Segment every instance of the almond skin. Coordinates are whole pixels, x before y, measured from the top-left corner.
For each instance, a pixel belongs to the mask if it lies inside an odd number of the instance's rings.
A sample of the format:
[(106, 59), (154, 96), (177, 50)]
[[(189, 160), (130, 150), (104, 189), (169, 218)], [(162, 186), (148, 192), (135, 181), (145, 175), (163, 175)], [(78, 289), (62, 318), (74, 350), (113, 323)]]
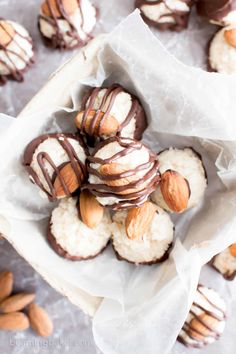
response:
[(175, 171), (169, 170), (162, 174), (160, 187), (161, 189), (162, 195), (166, 203), (171, 210), (178, 213), (183, 211), (187, 208), (190, 195), (190, 190), (189, 185), (186, 179), (182, 175)]
[(231, 255), (236, 258), (236, 243), (232, 244), (229, 248)]
[(157, 210), (157, 208), (153, 203), (149, 202), (145, 202), (141, 207), (131, 209), (128, 211), (125, 223), (126, 233), (129, 239), (137, 239), (143, 236), (148, 230)]
[(217, 319), (205, 313), (204, 313), (199, 316), (199, 320), (196, 318), (193, 319), (190, 324), (191, 328), (191, 335), (197, 340), (203, 340), (205, 336), (206, 337), (210, 336), (212, 333), (212, 331), (208, 328), (217, 328), (217, 326), (219, 322)]
[(29, 320), (27, 316), (23, 313), (21, 312), (15, 312), (11, 313), (5, 314), (0, 315), (0, 330), (20, 331), (21, 331), (25, 330), (29, 328)]
[(224, 33), (224, 37), (227, 43), (233, 47), (236, 48), (236, 28), (232, 28), (234, 29), (225, 30)]
[(0, 21), (0, 45), (5, 46), (7, 46), (11, 41), (15, 34), (14, 28), (8, 22), (4, 21)]
[[(71, 194), (77, 190), (80, 186), (80, 181), (78, 181), (77, 177), (72, 167), (71, 163), (69, 163), (65, 165), (65, 166), (61, 168), (60, 173), (60, 174), (66, 185), (69, 190), (70, 194)], [(61, 179), (57, 176), (54, 183), (54, 187), (56, 192), (56, 196), (59, 198), (66, 197), (65, 192), (60, 180)], [(78, 163), (78, 168), (79, 168), (81, 175), (82, 173), (79, 165)]]
[(3, 313), (9, 313), (19, 311), (23, 309), (33, 301), (34, 301), (35, 297), (35, 294), (33, 293), (18, 293), (20, 294), (13, 295), (7, 298), (0, 303), (0, 311)]
[[(51, 17), (53, 17), (52, 14), (53, 11), (53, 15), (58, 18), (62, 16), (60, 9), (57, 4), (59, 2), (56, 0), (49, 0), (47, 1), (46, 1), (42, 4), (41, 9), (44, 15)], [(78, 0), (61, 0), (64, 12), (68, 15), (72, 15), (78, 8)], [(49, 7), (47, 2), (48, 2), (52, 9), (52, 13)]]
[(1, 272), (0, 273), (0, 302), (4, 300), (6, 298), (12, 293), (13, 285), (13, 273), (9, 271), (3, 271)]
[(39, 335), (45, 337), (47, 337), (51, 335), (53, 331), (53, 324), (47, 312), (41, 307), (34, 303), (33, 303), (29, 305), (28, 312), (31, 328)]
[[(96, 136), (108, 135), (115, 134), (117, 133), (120, 126), (119, 122), (112, 116), (108, 115), (102, 123), (100, 129), (99, 128), (100, 123), (103, 118), (104, 114), (104, 112), (100, 112), (97, 119), (96, 118), (96, 123), (94, 128), (93, 131), (93, 135)], [(91, 122), (96, 114), (97, 112), (94, 110), (90, 110), (88, 115), (86, 118), (85, 125), (84, 129), (87, 134), (89, 134), (89, 129)], [(81, 129), (81, 125), (83, 116), (85, 111), (81, 111), (76, 117), (75, 122), (78, 129)]]
[(103, 218), (104, 212), (104, 207), (97, 202), (96, 198), (87, 190), (85, 190), (81, 192), (79, 201), (79, 205), (80, 215), (82, 220), (85, 225), (92, 229), (99, 225)]

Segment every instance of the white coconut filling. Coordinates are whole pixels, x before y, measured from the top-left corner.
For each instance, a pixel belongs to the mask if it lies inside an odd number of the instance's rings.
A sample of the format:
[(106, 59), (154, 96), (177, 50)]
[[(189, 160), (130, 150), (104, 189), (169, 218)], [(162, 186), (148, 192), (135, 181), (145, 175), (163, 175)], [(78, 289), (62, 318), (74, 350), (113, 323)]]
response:
[[(214, 315), (221, 318), (215, 325), (214, 329), (217, 333), (222, 334), (224, 330), (225, 326), (225, 320), (221, 313), (225, 313), (226, 309), (226, 305), (224, 301), (217, 292), (212, 289), (202, 286), (199, 287), (200, 291), (197, 290), (191, 310), (194, 313), (198, 316), (200, 316), (206, 312), (204, 311), (209, 311)], [(181, 330), (180, 337), (189, 344), (199, 344), (199, 341), (195, 340), (188, 335), (184, 330)], [(204, 342), (208, 344), (213, 343), (216, 339), (211, 336), (204, 336)], [(189, 313), (185, 323), (189, 324), (194, 319), (194, 315)], [(199, 308), (196, 304), (200, 306), (203, 308)], [(213, 303), (216, 307), (212, 306)], [(200, 290), (202, 293), (201, 295)]]
[(7, 46), (7, 52), (0, 49), (0, 75), (7, 75), (11, 74), (11, 71), (20, 70), (24, 70), (30, 61), (34, 54), (33, 50), (32, 43), (29, 42), (28, 38), (30, 38), (29, 34), (26, 29), (17, 23), (10, 21), (3, 21), (10, 24), (15, 30), (15, 34), (13, 39)]
[[(38, 153), (44, 152), (48, 154), (53, 162), (58, 167), (64, 163), (70, 161), (68, 155), (56, 138), (48, 138), (42, 142), (36, 149), (33, 155), (31, 164), (30, 165), (35, 172), (39, 178), (44, 188), (50, 193), (50, 189), (45, 179), (37, 160)], [(77, 140), (69, 138), (67, 138), (68, 141), (72, 146), (76, 154), (81, 162), (85, 164), (86, 155), (83, 148)], [(51, 179), (54, 173), (54, 170), (50, 164), (44, 159), (44, 165), (48, 173)], [(63, 137), (59, 139), (64, 139)]]
[[(71, 22), (77, 31), (79, 36), (82, 40), (86, 40), (88, 35), (93, 29), (96, 23), (96, 10), (94, 6), (88, 0), (84, 0), (80, 2), (81, 4), (81, 12), (79, 8), (75, 11), (72, 15), (68, 16)], [(57, 32), (57, 28), (52, 18), (44, 15), (41, 10), (40, 15), (41, 15), (39, 21), (40, 29), (43, 35), (48, 38), (52, 38)], [(66, 44), (72, 47), (78, 43), (78, 39), (73, 37), (68, 33), (71, 31), (71, 27), (66, 19), (57, 19), (57, 25), (59, 28), (60, 34), (63, 34), (63, 38)], [(81, 13), (84, 15), (82, 19)]]
[[(171, 148), (162, 152), (158, 155), (158, 159), (160, 164), (159, 167), (161, 174), (170, 169), (179, 173), (188, 181), (191, 192), (187, 208), (191, 208), (197, 205), (203, 197), (207, 184), (204, 167), (201, 160), (193, 150), (189, 148), (186, 148), (182, 150)], [(151, 197), (154, 202), (159, 205), (166, 210), (171, 211), (171, 210), (167, 205), (164, 200), (161, 191), (160, 186), (158, 186), (156, 190)]]
[(230, 251), (230, 248), (228, 248), (216, 256), (214, 258), (213, 264), (215, 268), (217, 268), (223, 275), (226, 274), (227, 276), (231, 276), (235, 271), (236, 273), (236, 257), (233, 256)]
[(217, 32), (212, 41), (211, 42), (209, 50), (209, 58), (210, 64), (212, 68), (220, 73), (228, 74), (232, 74), (236, 73), (236, 48), (235, 48), (226, 42), (224, 35), (225, 30), (228, 30), (232, 28), (235, 28), (235, 26), (230, 26), (224, 28)]
[(137, 263), (149, 262), (156, 261), (162, 258), (165, 253), (168, 249), (173, 240), (173, 235), (174, 231), (173, 224), (168, 214), (162, 209), (158, 207), (157, 213), (156, 213), (152, 222), (147, 232), (140, 238), (132, 240), (128, 238), (126, 233), (125, 226), (125, 222), (127, 214), (127, 211), (120, 211), (116, 213), (113, 217), (112, 231), (112, 235), (113, 245), (115, 249), (121, 257), (131, 262)]
[[(149, 150), (144, 146), (140, 149), (134, 150), (121, 157), (116, 159), (114, 163), (120, 164), (127, 168), (127, 171), (134, 169), (141, 165), (146, 163), (149, 161), (150, 155)], [(97, 151), (97, 152), (94, 156), (102, 159), (106, 159), (109, 158), (118, 153), (124, 149), (116, 140), (106, 145)], [(97, 197), (98, 201), (103, 205), (111, 205), (117, 203), (120, 199), (113, 197)], [(140, 180), (141, 181), (144, 176), (148, 173), (148, 171), (152, 169), (153, 165), (152, 163), (151, 166), (147, 168), (136, 173), (133, 182)], [(106, 184), (100, 178), (94, 175), (90, 174), (89, 179), (90, 184)], [(138, 187), (138, 190), (145, 188), (149, 183), (156, 173), (155, 170), (152, 175)], [(101, 165), (97, 163), (92, 163), (91, 167), (97, 170), (100, 170)], [(130, 142), (130, 140), (123, 138), (121, 142)]]
[[(126, 92), (123, 91), (118, 94), (115, 99), (111, 109), (110, 114), (112, 116), (121, 124), (124, 122), (129, 113), (132, 106), (132, 96)], [(128, 125), (123, 128), (121, 132), (121, 136), (126, 137), (133, 138), (136, 126), (136, 120), (135, 118), (131, 119), (131, 120)], [(97, 110), (100, 108), (104, 95), (106, 94), (107, 88), (103, 88), (105, 89), (100, 90), (93, 104), (91, 109)], [(108, 97), (102, 110), (104, 112), (106, 112), (108, 108), (110, 101), (112, 93), (108, 96)], [(89, 103), (89, 99), (86, 106), (88, 107)]]
[(111, 219), (108, 211), (105, 211), (101, 223), (94, 229), (89, 228), (78, 218), (78, 211), (76, 206), (77, 200), (76, 198), (67, 198), (62, 200), (57, 208), (52, 212), (51, 221), (51, 232), (59, 245), (70, 255), (85, 258), (97, 255), (106, 245), (111, 236)]
[(190, 9), (188, 5), (183, 1), (179, 0), (167, 0), (164, 2), (162, 2), (158, 4), (152, 4), (151, 5), (152, 1), (148, 1), (151, 3), (149, 4), (142, 5), (140, 9), (144, 14), (146, 17), (153, 21), (160, 23), (175, 23), (175, 20), (173, 16), (169, 16), (171, 15), (176, 11), (186, 12), (186, 13), (190, 11)]

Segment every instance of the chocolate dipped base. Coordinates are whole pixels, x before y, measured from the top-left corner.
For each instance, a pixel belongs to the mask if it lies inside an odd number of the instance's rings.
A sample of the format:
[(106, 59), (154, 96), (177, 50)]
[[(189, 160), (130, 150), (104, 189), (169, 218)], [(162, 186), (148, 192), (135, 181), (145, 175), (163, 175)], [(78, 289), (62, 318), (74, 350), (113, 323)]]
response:
[(214, 261), (215, 257), (213, 257), (211, 261), (208, 263), (209, 265), (210, 266), (220, 274), (222, 275), (225, 280), (229, 281), (233, 281), (235, 279), (236, 275), (236, 271), (235, 271), (232, 273), (230, 273), (230, 271), (225, 272), (227, 273), (222, 273), (218, 268), (214, 266)]
[[(227, 24), (227, 16), (231, 13), (236, 10), (236, 1), (234, 0), (198, 0), (196, 3), (197, 13), (211, 22), (223, 25), (228, 24), (230, 23), (228, 22)], [(225, 22), (226, 19), (226, 24)]]

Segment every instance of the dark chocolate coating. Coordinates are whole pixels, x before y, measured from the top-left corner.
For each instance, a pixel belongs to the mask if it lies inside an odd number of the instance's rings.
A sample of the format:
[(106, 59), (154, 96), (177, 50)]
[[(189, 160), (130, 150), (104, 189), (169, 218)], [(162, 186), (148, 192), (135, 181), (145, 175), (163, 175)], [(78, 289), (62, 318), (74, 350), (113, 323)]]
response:
[[(158, 169), (159, 163), (156, 155), (152, 151), (148, 149), (150, 153), (150, 157), (148, 162), (139, 166), (133, 170), (130, 170), (116, 175), (104, 176), (98, 171), (94, 169), (89, 165), (88, 170), (89, 173), (98, 177), (104, 182), (101, 184), (85, 184), (82, 189), (89, 189), (95, 196), (102, 197), (114, 197), (119, 201), (113, 205), (109, 205), (110, 208), (114, 210), (131, 208), (140, 206), (146, 201), (148, 197), (155, 189), (160, 180), (160, 175)], [(116, 161), (116, 159), (126, 155), (134, 150), (139, 150), (144, 146), (141, 142), (131, 139), (115, 137), (112, 137), (100, 143), (95, 149), (92, 155), (88, 157), (89, 163), (98, 163), (102, 165), (111, 164)], [(116, 142), (125, 149), (107, 159), (102, 159), (95, 157), (96, 153), (103, 147), (113, 142)], [(122, 178), (133, 176), (139, 171), (147, 169), (147, 173), (141, 178), (143, 179), (121, 186), (107, 186), (106, 181), (118, 180)], [(149, 184), (141, 190), (137, 188), (145, 181), (150, 179)], [(136, 187), (138, 192), (123, 194), (126, 190), (135, 189)], [(123, 142), (124, 139), (127, 142)]]
[(52, 248), (59, 256), (67, 259), (73, 261), (83, 261), (93, 259), (99, 255), (105, 250), (109, 243), (109, 239), (108, 241), (104, 248), (103, 248), (96, 254), (88, 257), (84, 257), (76, 256), (71, 255), (58, 244), (55, 236), (52, 234), (51, 229), (51, 221), (50, 221), (48, 226), (47, 239), (49, 243)]
[[(142, 16), (144, 20), (148, 25), (153, 26), (163, 31), (168, 30), (179, 32), (187, 28), (189, 19), (190, 11), (187, 11), (189, 12), (174, 10), (170, 9), (171, 13), (167, 15), (172, 17), (174, 17), (173, 18), (175, 22), (174, 23), (166, 22), (161, 22), (154, 21), (149, 18), (145, 15), (141, 9), (142, 6), (145, 5), (154, 6), (158, 4), (163, 3), (168, 7), (168, 5), (162, 0), (152, 1), (152, 2), (145, 0), (136, 0), (135, 5), (135, 7), (140, 9), (141, 13)], [(184, 2), (191, 8), (193, 5), (195, 1), (193, 0), (186, 0), (182, 1)], [(161, 16), (165, 18), (166, 15)]]
[[(128, 93), (131, 97), (132, 101), (132, 105), (130, 110), (124, 121), (122, 123), (117, 133), (118, 137), (122, 134), (122, 130), (129, 124), (132, 119), (135, 119), (135, 129), (133, 138), (137, 140), (141, 140), (143, 133), (147, 127), (147, 118), (144, 110), (140, 102), (136, 96), (126, 91), (121, 85), (115, 84), (109, 87), (93, 88), (86, 94), (82, 102), (81, 109), (84, 113), (83, 117), (80, 131), (87, 136), (87, 141), (90, 142), (90, 145), (95, 145), (93, 140), (91, 144), (91, 138), (94, 138), (94, 129), (98, 121), (100, 112), (104, 112), (105, 113), (99, 125), (98, 130), (98, 136), (100, 136), (99, 132), (102, 126), (102, 124), (109, 115), (111, 111), (116, 98), (119, 93), (123, 92)], [(86, 133), (84, 130), (87, 117), (90, 111), (93, 110), (93, 105), (100, 91), (104, 89), (104, 88), (108, 89), (107, 90), (101, 103), (99, 109), (97, 109), (94, 117), (91, 122), (89, 129), (89, 133)], [(108, 107), (104, 111), (104, 107), (109, 101)]]
[[(66, 152), (68, 156), (68, 163), (70, 163), (81, 185), (87, 176), (87, 170), (85, 165), (83, 165), (77, 156), (72, 146), (67, 139), (73, 139), (77, 141), (84, 150), (85, 154), (88, 155), (88, 150), (79, 134), (69, 134), (55, 133), (53, 134), (46, 134), (38, 137), (29, 143), (24, 152), (23, 159), (23, 164), (29, 174), (33, 179), (35, 184), (37, 185), (47, 194), (49, 201), (56, 201), (57, 199), (56, 192), (53, 186), (54, 180), (58, 177), (64, 190), (66, 197), (71, 195), (63, 178), (60, 174), (60, 170), (64, 167), (66, 163), (64, 163), (59, 166), (55, 166), (49, 155), (46, 153), (40, 153), (37, 157), (39, 165), (43, 172), (49, 188), (50, 189), (50, 193), (45, 189), (35, 171), (30, 167), (34, 153), (38, 146), (47, 139), (52, 138), (57, 139), (60, 144)], [(54, 173), (51, 179), (49, 176), (47, 170), (44, 166), (44, 160), (47, 160), (54, 169)], [(63, 137), (63, 141), (59, 140)]]
[[(0, 59), (0, 63), (7, 68), (7, 69), (10, 73), (11, 74), (3, 75), (0, 74), (0, 86), (5, 85), (8, 79), (13, 80), (20, 82), (24, 82), (24, 74), (31, 65), (35, 62), (34, 57), (28, 58), (27, 59), (22, 55), (15, 52), (11, 51), (8, 49), (8, 45), (4, 45), (4, 46), (0, 44), (0, 50), (6, 52), (4, 53), (8, 56), (10, 53), (21, 59), (25, 64), (25, 68), (20, 70), (15, 65), (13, 60), (11, 60), (11, 64), (13, 65), (13, 68), (7, 64), (8, 63)], [(27, 41), (33, 46), (32, 40), (31, 37), (27, 36), (28, 37), (22, 36), (18, 31), (17, 33), (15, 28), (14, 27), (14, 32), (21, 37)], [(6, 31), (6, 27), (5, 29), (0, 22), (0, 27), (11, 37), (11, 41), (15, 42), (14, 36), (11, 36), (9, 32)], [(6, 21), (2, 18), (0, 18), (0, 21)], [(24, 52), (26, 51), (22, 48), (19, 48)], [(18, 48), (21, 45), (17, 44)]]
[(236, 10), (236, 0), (198, 0), (197, 3), (197, 11), (199, 15), (213, 21), (220, 22), (232, 11)]
[[(51, 17), (48, 17), (44, 15), (40, 14), (38, 18), (38, 27), (40, 32), (43, 39), (44, 44), (49, 47), (56, 49), (67, 50), (78, 48), (84, 46), (88, 41), (92, 39), (92, 35), (91, 37), (90, 34), (86, 33), (86, 39), (82, 39), (74, 25), (71, 21), (64, 8), (62, 0), (56, 0), (57, 6), (60, 9), (61, 15), (58, 19), (53, 9), (48, 0), (46, 0), (48, 7), (50, 11)], [(56, 30), (56, 34), (51, 38), (45, 37), (40, 28), (39, 21), (41, 18), (54, 26)], [(62, 19), (66, 20), (70, 27), (70, 31), (67, 33), (71, 38), (76, 40), (75, 44), (72, 46), (65, 42), (64, 38), (65, 34), (61, 32), (58, 21)], [(84, 18), (83, 12), (81, 7), (80, 0), (78, 0), (78, 8), (80, 12), (82, 20), (81, 28), (83, 28)], [(97, 8), (95, 13), (98, 14)]]

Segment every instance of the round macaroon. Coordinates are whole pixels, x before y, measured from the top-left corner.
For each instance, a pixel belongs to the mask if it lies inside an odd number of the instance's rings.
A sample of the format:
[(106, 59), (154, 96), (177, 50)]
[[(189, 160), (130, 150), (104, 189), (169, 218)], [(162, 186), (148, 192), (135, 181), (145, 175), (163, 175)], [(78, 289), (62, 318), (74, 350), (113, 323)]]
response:
[(236, 24), (224, 28), (219, 30), (214, 36), (210, 43), (209, 48), (208, 60), (209, 66), (209, 70), (214, 71), (225, 74), (236, 74)]
[(147, 23), (151, 25), (156, 27), (161, 30), (172, 30), (178, 32), (188, 27), (189, 16), (194, 2), (193, 0), (136, 0), (136, 7), (140, 9), (142, 16)]
[(203, 197), (207, 184), (206, 174), (200, 155), (196, 153), (193, 149), (189, 148), (181, 149), (171, 148), (158, 154), (159, 168), (161, 175), (161, 182), (151, 197), (156, 204), (169, 211), (179, 213), (198, 205)]
[(196, 1), (197, 11), (199, 15), (204, 17), (212, 23), (224, 26), (229, 24), (236, 23), (236, 0), (200, 0)]
[(88, 153), (88, 151), (81, 137), (77, 134), (68, 134), (56, 133), (54, 134), (47, 134), (38, 137), (29, 143), (25, 150), (23, 160), (23, 164), (28, 171), (31, 182), (37, 185), (47, 196), (50, 201), (54, 201), (71, 195), (78, 190), (85, 181), (87, 177), (86, 160)]
[(168, 257), (172, 242), (173, 242), (174, 228), (173, 224), (168, 214), (161, 208), (150, 202), (146, 202), (141, 207), (132, 209), (119, 211), (114, 214), (112, 228), (112, 237), (113, 247), (119, 260), (125, 260), (131, 263), (137, 264), (149, 265), (165, 261)]
[(216, 341), (220, 336), (223, 332), (225, 327), (226, 321), (226, 306), (225, 302), (215, 290), (199, 285), (195, 295), (194, 302), (192, 306), (188, 316), (182, 329), (178, 337), (179, 341), (188, 347), (201, 348)]
[(66, 198), (61, 201), (56, 209), (53, 210), (50, 221), (48, 231), (48, 241), (57, 254), (72, 261), (86, 260), (94, 258), (102, 252), (107, 246), (111, 236), (111, 219), (108, 211), (101, 207), (94, 197), (87, 192), (78, 198)]
[(106, 88), (95, 88), (89, 91), (87, 95), (84, 98), (82, 103), (81, 110), (77, 116), (75, 121), (77, 126), (81, 133), (87, 135), (88, 141), (95, 140), (103, 140), (116, 135), (124, 137), (133, 138), (140, 141), (143, 133), (147, 126), (147, 119), (143, 108), (137, 97), (125, 90), (122, 86), (116, 84)]
[(17, 23), (12, 21), (0, 19), (0, 85), (5, 84), (8, 78), (13, 79), (17, 81), (22, 82), (24, 78), (24, 73), (27, 69), (34, 61), (33, 56), (34, 58), (33, 44), (32, 39), (27, 31), (24, 27)]
[(84, 45), (90, 38), (90, 35), (96, 23), (96, 9), (89, 0), (45, 0), (41, 6), (39, 18), (39, 29), (44, 39), (46, 45), (56, 48), (65, 49), (70, 49)]
[(160, 179), (158, 168), (159, 165), (156, 154), (140, 142), (132, 139), (127, 138), (113, 137), (104, 141), (97, 146), (92, 155), (88, 157), (89, 165), (88, 169), (89, 173), (89, 184), (85, 186), (94, 194), (102, 205), (107, 206), (115, 210), (125, 208), (140, 206), (147, 200), (149, 195), (154, 191)]
[(226, 280), (232, 280), (235, 278), (236, 274), (236, 243), (235, 243), (214, 257), (211, 262), (212, 266), (220, 273), (221, 273)]

